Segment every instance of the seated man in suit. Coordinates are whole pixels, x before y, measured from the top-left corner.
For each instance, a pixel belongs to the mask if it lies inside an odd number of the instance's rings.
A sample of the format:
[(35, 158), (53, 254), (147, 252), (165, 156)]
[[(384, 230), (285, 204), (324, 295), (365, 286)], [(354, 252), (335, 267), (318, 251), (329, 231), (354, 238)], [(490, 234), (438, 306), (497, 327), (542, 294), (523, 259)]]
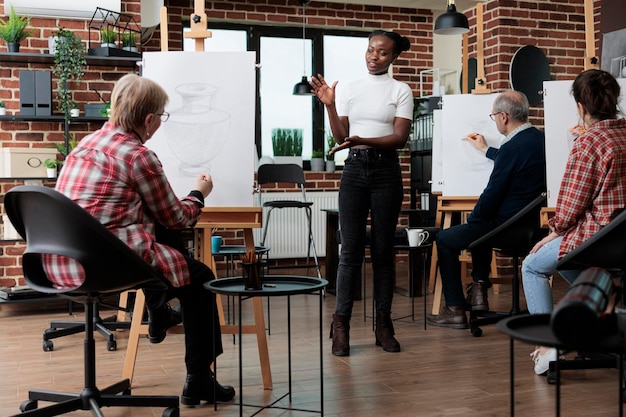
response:
[[(505, 136), (499, 149), (488, 146), (483, 136), (475, 133), (468, 136), (467, 140), (494, 162), (494, 166), (488, 182), (466, 223), (448, 228), (439, 232), (436, 237), (439, 264), (446, 306), (440, 315), (429, 315), (426, 320), (432, 325), (462, 329), (469, 328), (466, 312), (466, 302), (463, 292), (459, 257), (461, 250), (466, 249), (471, 243), (494, 229), (507, 220), (546, 190), (544, 133), (535, 128), (528, 122), (529, 104), (525, 94), (515, 91), (508, 91), (500, 94), (494, 101), (491, 119), (495, 121), (498, 131)], [(487, 290), (491, 285), (489, 275), (492, 256), (492, 247), (485, 246), (472, 249), (472, 285), (470, 289), (469, 308), (475, 311), (488, 310)]]

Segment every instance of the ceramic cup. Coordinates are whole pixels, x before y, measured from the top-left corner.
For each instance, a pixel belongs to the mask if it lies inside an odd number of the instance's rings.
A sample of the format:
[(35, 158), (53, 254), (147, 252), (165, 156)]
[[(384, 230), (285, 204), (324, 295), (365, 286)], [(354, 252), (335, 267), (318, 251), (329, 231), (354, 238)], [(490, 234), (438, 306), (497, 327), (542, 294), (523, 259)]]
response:
[(215, 253), (219, 253), (222, 243), (222, 237), (220, 236), (212, 236), (212, 252)]
[(429, 233), (423, 229), (410, 229), (406, 228), (409, 246), (413, 247), (420, 246), (428, 239)]

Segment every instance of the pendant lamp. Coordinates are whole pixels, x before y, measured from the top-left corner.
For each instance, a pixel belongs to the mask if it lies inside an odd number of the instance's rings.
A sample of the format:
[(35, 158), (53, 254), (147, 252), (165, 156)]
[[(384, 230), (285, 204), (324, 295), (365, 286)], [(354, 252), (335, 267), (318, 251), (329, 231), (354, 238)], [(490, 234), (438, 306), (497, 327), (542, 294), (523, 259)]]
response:
[(436, 20), (433, 33), (441, 35), (460, 35), (469, 32), (469, 23), (467, 18), (464, 14), (457, 12), (454, 0), (448, 0), (447, 11), (439, 16)]
[(311, 87), (308, 80), (306, 73), (306, 42), (305, 31), (306, 17), (305, 13), (306, 9), (306, 5), (311, 1), (309, 0), (299, 0), (299, 2), (302, 6), (303, 23), (302, 27), (303, 49), (302, 51), (303, 55), (303, 75), (301, 81), (294, 85), (293, 91), (293, 95), (311, 95)]

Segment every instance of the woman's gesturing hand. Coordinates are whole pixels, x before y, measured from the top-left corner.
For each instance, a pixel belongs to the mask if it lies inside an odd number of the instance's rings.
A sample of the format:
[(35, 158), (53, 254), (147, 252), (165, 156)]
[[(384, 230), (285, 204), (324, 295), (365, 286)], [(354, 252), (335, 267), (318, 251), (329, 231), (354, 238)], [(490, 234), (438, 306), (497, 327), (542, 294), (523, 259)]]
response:
[(309, 84), (311, 85), (313, 94), (325, 105), (333, 105), (335, 102), (335, 88), (337, 84), (337, 80), (330, 87), (326, 82), (322, 75), (319, 73), (317, 77), (313, 76), (311, 81)]

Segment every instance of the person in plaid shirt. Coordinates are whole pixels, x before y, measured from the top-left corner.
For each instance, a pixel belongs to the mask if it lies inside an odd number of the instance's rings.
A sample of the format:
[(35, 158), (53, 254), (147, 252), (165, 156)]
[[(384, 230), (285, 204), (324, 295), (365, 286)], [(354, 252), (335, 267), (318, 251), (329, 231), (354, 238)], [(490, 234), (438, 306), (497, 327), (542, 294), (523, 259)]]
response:
[[(186, 254), (180, 230), (194, 226), (200, 216), (204, 201), (214, 187), (209, 174), (199, 174), (194, 189), (181, 199), (176, 196), (155, 153), (144, 145), (170, 116), (164, 110), (168, 97), (165, 91), (154, 81), (128, 73), (117, 82), (112, 92), (110, 118), (101, 129), (83, 138), (67, 158), (56, 183), (56, 189), (80, 205), (166, 277), (172, 288), (166, 291), (145, 290), (149, 322), (149, 338), (152, 343), (160, 343), (165, 337), (167, 328), (180, 322), (180, 315), (169, 307), (168, 301), (173, 298), (179, 298), (185, 332), (185, 359), (187, 378), (181, 399), (183, 405), (195, 406), (201, 402), (230, 401), (236, 394), (232, 387), (219, 385), (209, 367), (217, 356), (222, 353), (221, 333), (214, 294), (203, 287), (205, 283), (216, 278), (213, 272), (204, 264)], [(80, 267), (66, 259), (51, 259), (47, 265), (49, 273), (59, 287), (74, 287), (81, 282)]]
[[(557, 201), (555, 216), (549, 220), (550, 234), (535, 245), (522, 264), (523, 285), (528, 308), (531, 314), (544, 314), (553, 311), (553, 300), (549, 278), (555, 273), (558, 260), (588, 239), (606, 225), (626, 207), (626, 120), (618, 117), (618, 104), (621, 87), (609, 72), (593, 69), (579, 74), (573, 83), (572, 91), (584, 129), (575, 141), (569, 154)], [(557, 349), (539, 346), (531, 355), (535, 363), (535, 371), (539, 376), (547, 373), (550, 361), (557, 361)], [(558, 271), (569, 283), (573, 283), (581, 271)]]

